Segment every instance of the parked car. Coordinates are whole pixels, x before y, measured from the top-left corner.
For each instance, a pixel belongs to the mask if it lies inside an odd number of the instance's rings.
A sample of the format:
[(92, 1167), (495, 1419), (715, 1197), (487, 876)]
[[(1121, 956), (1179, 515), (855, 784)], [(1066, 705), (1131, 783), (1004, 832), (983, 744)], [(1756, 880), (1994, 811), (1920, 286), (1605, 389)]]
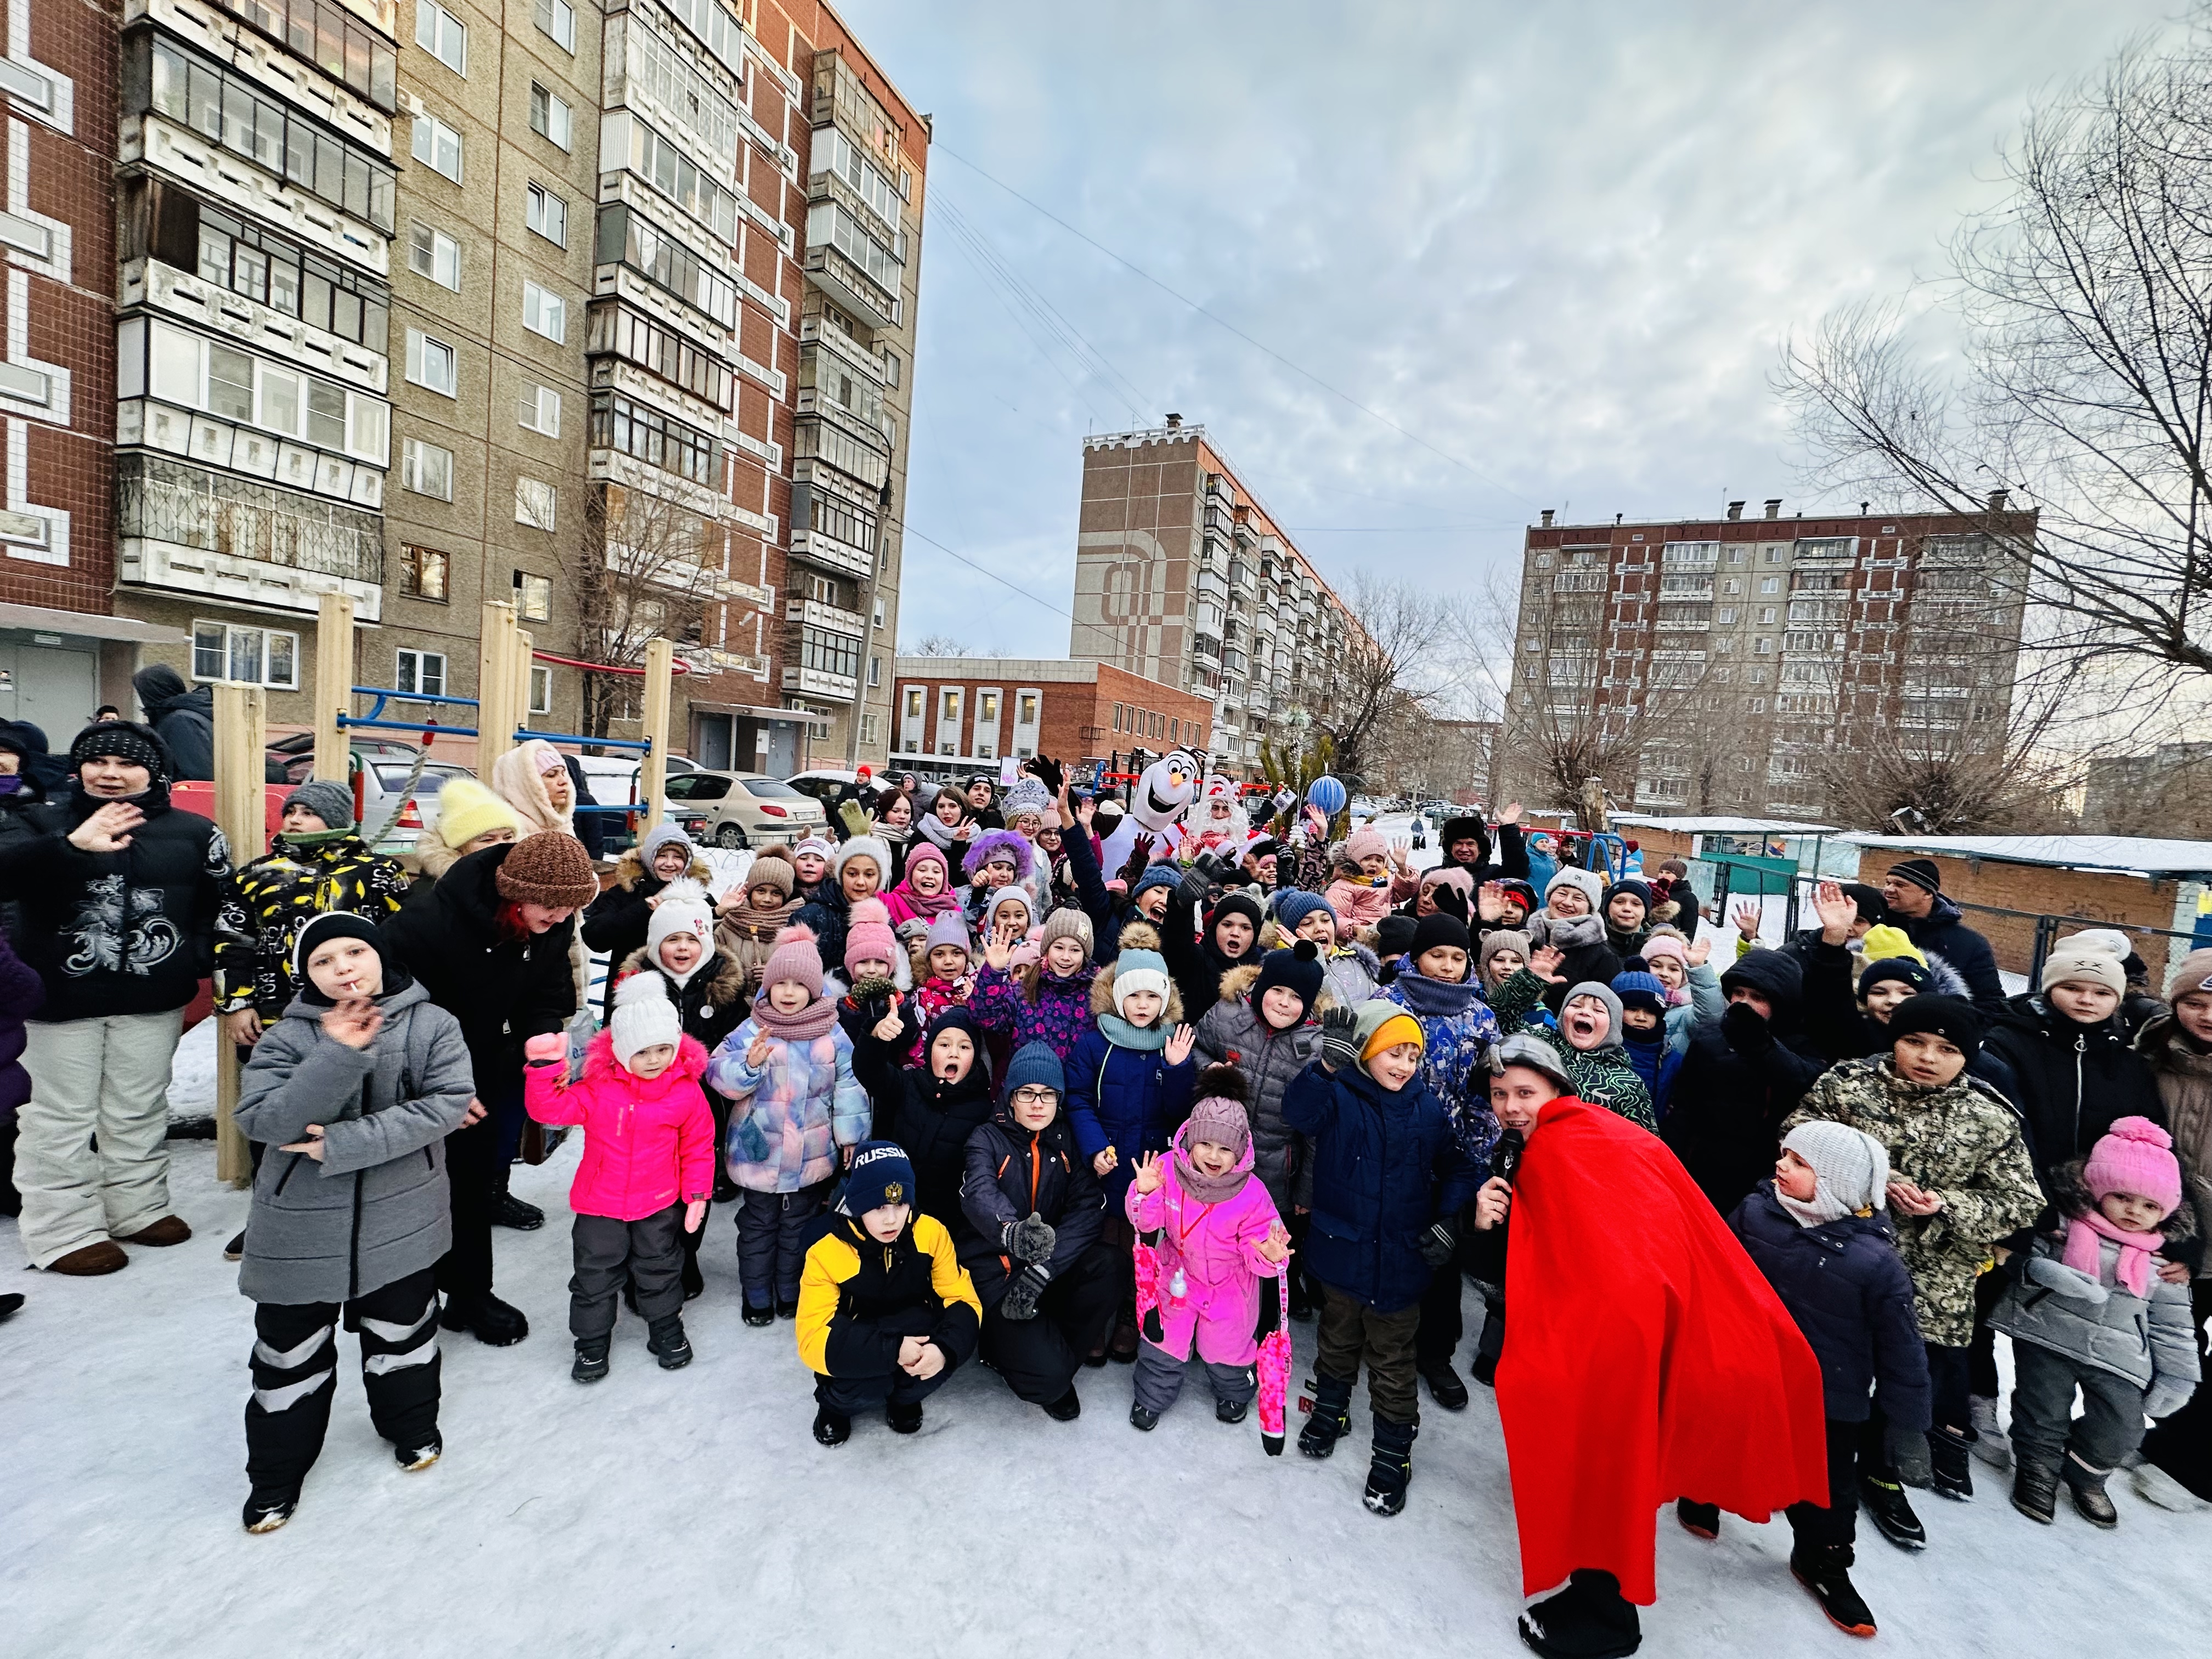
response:
[[(621, 805), (638, 800), (641, 760), (635, 753), (623, 752), (601, 756), (579, 755), (577, 758), (596, 802), (605, 805)], [(684, 757), (671, 755), (665, 761), (665, 778), (672, 779), (681, 774), (703, 769)]]
[(670, 777), (666, 787), (670, 818), (682, 825), (690, 839), (732, 849), (746, 848), (759, 841), (793, 839), (823, 831), (827, 819), (823, 804), (787, 783), (761, 775), (700, 769)]
[(860, 782), (858, 773), (853, 771), (826, 769), (817, 769), (798, 774), (783, 780), (789, 787), (823, 804), (826, 811), (840, 792)]

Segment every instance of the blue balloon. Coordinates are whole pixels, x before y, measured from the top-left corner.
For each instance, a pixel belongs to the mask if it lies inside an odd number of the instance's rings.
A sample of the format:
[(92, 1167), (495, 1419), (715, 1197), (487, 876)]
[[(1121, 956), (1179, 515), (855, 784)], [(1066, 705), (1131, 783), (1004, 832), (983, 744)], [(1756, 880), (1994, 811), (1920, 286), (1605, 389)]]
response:
[(1344, 783), (1335, 776), (1325, 775), (1314, 780), (1305, 794), (1307, 802), (1331, 817), (1345, 809), (1347, 802), (1347, 794)]

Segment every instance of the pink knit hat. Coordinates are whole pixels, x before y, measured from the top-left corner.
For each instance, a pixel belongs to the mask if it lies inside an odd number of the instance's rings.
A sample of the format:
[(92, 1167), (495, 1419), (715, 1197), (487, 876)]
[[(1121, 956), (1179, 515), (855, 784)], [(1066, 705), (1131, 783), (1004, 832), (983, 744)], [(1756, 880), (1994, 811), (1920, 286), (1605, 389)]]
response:
[(823, 994), (823, 969), (815, 933), (802, 924), (784, 927), (775, 937), (773, 948), (762, 973), (761, 985), (763, 992), (775, 984), (787, 981), (796, 981), (809, 991), (810, 998), (818, 1000)]
[(899, 956), (886, 905), (872, 896), (852, 904), (843, 963), (849, 973), (857, 973), (857, 963), (871, 960), (895, 965)]
[(2166, 1132), (2143, 1116), (2128, 1116), (2115, 1120), (2109, 1132), (2095, 1143), (2085, 1164), (2084, 1181), (2094, 1196), (2100, 1200), (2115, 1191), (2152, 1199), (2170, 1213), (2179, 1206), (2181, 1195), (2179, 1167)]
[(1686, 970), (1689, 965), (1689, 953), (1686, 940), (1671, 934), (1655, 934), (1645, 940), (1641, 952), (1647, 963), (1656, 957), (1670, 956), (1680, 961)]
[(1199, 1101), (1193, 1108), (1189, 1119), (1188, 1138), (1192, 1143), (1202, 1140), (1231, 1148), (1241, 1157), (1250, 1139), (1249, 1120), (1245, 1108), (1239, 1101), (1214, 1095)]
[(1358, 863), (1370, 856), (1387, 856), (1389, 849), (1388, 841), (1380, 831), (1370, 828), (1363, 828), (1353, 832), (1346, 841), (1346, 854), (1353, 863)]

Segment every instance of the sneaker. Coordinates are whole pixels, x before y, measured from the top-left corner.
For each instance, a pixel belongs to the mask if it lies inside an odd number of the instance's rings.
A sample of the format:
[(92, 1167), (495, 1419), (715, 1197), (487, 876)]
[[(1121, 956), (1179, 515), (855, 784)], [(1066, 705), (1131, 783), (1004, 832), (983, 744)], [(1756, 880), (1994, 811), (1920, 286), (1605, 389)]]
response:
[(1081, 1403), (1077, 1391), (1072, 1383), (1066, 1391), (1056, 1400), (1042, 1404), (1042, 1409), (1054, 1420), (1064, 1422), (1075, 1420), (1080, 1415)]
[(694, 1355), (679, 1315), (671, 1315), (653, 1322), (647, 1344), (648, 1352), (655, 1355), (660, 1368), (668, 1370), (681, 1369), (691, 1363)]
[(439, 1461), (442, 1454), (442, 1442), (441, 1437), (434, 1434), (427, 1443), (412, 1449), (401, 1446), (394, 1446), (395, 1459), (403, 1471), (410, 1473), (427, 1468)]
[(242, 1516), (244, 1528), (251, 1534), (265, 1534), (280, 1528), (292, 1518), (297, 1508), (298, 1494), (263, 1494), (256, 1492), (246, 1501)]
[(1218, 1421), (1228, 1425), (1241, 1424), (1246, 1418), (1249, 1407), (1249, 1401), (1223, 1399), (1216, 1401), (1215, 1413)]
[(2010, 1498), (2013, 1507), (2025, 1516), (2043, 1525), (2051, 1525), (2055, 1520), (2057, 1478), (2054, 1472), (2022, 1462), (2016, 1467)]
[(1157, 1425), (1160, 1418), (1160, 1413), (1144, 1406), (1140, 1403), (1133, 1403), (1129, 1414), (1129, 1421), (1132, 1426), (1144, 1431), (1152, 1431)]
[(1914, 1552), (1926, 1547), (1925, 1529), (1911, 1507), (1902, 1484), (1863, 1474), (1860, 1478), (1860, 1497), (1867, 1514), (1885, 1537), (1899, 1547)]
[(1469, 1391), (1454, 1370), (1448, 1355), (1444, 1359), (1433, 1365), (1422, 1368), (1419, 1372), (1436, 1403), (1444, 1409), (1455, 1412), (1464, 1410), (1469, 1403)]
[(530, 1329), (526, 1315), (488, 1291), (474, 1297), (457, 1296), (447, 1297), (439, 1322), (444, 1329), (471, 1332), (483, 1344), (497, 1346), (511, 1346), (526, 1339)]
[(1942, 1496), (1960, 1502), (1971, 1501), (1973, 1495), (1970, 1443), (1964, 1436), (1947, 1428), (1936, 1428), (1929, 1431), (1928, 1439), (1933, 1470), (1933, 1490)]
[(574, 1346), (575, 1356), (572, 1369), (572, 1380), (580, 1383), (595, 1382), (609, 1375), (611, 1340), (608, 1336), (577, 1340)]
[(1971, 1445), (1972, 1455), (1996, 1470), (2011, 1468), (2013, 1460), (2008, 1439), (1998, 1422), (1996, 1399), (1978, 1395), (1970, 1397), (1970, 1425), (1973, 1437)]
[(101, 1240), (69, 1252), (47, 1265), (46, 1271), (66, 1276), (100, 1276), (118, 1271), (129, 1265), (129, 1256), (118, 1244), (106, 1240)]
[(892, 1402), (886, 1405), (886, 1421), (892, 1431), (903, 1435), (911, 1435), (919, 1432), (923, 1424), (924, 1412), (921, 1402)]
[(191, 1228), (179, 1218), (173, 1214), (162, 1217), (134, 1233), (118, 1236), (123, 1243), (159, 1248), (173, 1246), (188, 1241), (193, 1236)]
[(1850, 1558), (1848, 1547), (1830, 1547), (1793, 1553), (1790, 1560), (1791, 1573), (1820, 1602), (1829, 1620), (1845, 1633), (1862, 1638), (1873, 1638), (1877, 1632), (1872, 1613), (1850, 1582), (1848, 1573)]
[(1699, 1503), (1685, 1498), (1677, 1499), (1675, 1508), (1678, 1522), (1686, 1531), (1701, 1539), (1713, 1540), (1718, 1539), (1722, 1512), (1717, 1504)]
[(818, 1443), (825, 1447), (841, 1446), (850, 1437), (851, 1421), (848, 1416), (824, 1405), (818, 1407), (812, 1428), (813, 1436)]
[(742, 1317), (744, 1324), (750, 1327), (760, 1328), (772, 1325), (776, 1318), (773, 1306), (758, 1306), (747, 1303), (744, 1306)]
[(242, 1260), (246, 1237), (246, 1232), (242, 1230), (225, 1244), (222, 1254), (225, 1261), (235, 1262)]

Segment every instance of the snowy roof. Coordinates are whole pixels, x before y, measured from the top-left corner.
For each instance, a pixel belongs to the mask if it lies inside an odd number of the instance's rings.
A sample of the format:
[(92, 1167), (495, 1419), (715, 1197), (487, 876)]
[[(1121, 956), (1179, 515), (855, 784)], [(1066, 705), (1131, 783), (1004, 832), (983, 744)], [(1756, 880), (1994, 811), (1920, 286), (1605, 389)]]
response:
[(1659, 829), (1686, 834), (1776, 834), (1786, 836), (1825, 836), (1838, 834), (1838, 827), (1779, 819), (1731, 817), (1662, 817), (1614, 812), (1609, 816), (1614, 823)]
[(2056, 867), (2107, 870), (2160, 876), (2195, 876), (2212, 874), (2212, 842), (2102, 836), (1994, 836), (1911, 837), (1854, 834), (1842, 839), (1860, 845), (1897, 848), (1900, 853), (1922, 853)]

